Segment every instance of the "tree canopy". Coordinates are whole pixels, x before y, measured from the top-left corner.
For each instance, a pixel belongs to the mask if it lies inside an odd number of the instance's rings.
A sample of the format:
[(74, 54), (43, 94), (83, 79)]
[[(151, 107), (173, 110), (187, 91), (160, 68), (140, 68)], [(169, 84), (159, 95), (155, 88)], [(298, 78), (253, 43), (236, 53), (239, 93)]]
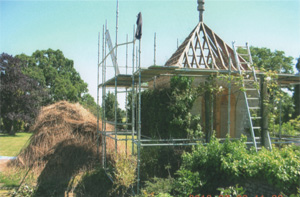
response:
[[(105, 98), (105, 115), (106, 119), (110, 121), (114, 121), (115, 119), (115, 100), (116, 98), (114, 93), (108, 92), (108, 93)], [(121, 111), (123, 110), (119, 108), (119, 104), (117, 101), (117, 122), (120, 123), (121, 123), (124, 116), (124, 111)]]
[(81, 78), (79, 74), (74, 67), (73, 61), (66, 58), (60, 50), (55, 50), (50, 49), (46, 50), (38, 50), (31, 55), (33, 56), (28, 56), (24, 54), (16, 56), (25, 63), (24, 73), (32, 78), (37, 80), (41, 86), (47, 90), (49, 94), (48, 99), (44, 102), (47, 104), (55, 102), (61, 100), (67, 100), (73, 102), (78, 102), (82, 100), (83, 95), (88, 92), (87, 85)]
[(38, 111), (40, 106), (44, 106), (61, 100), (66, 100), (70, 102), (78, 102), (91, 111), (95, 116), (97, 113), (97, 105), (92, 96), (88, 92), (87, 84), (82, 80), (79, 74), (74, 67), (73, 61), (66, 58), (60, 50), (55, 50), (50, 49), (46, 50), (36, 50), (30, 57), (24, 54), (18, 55), (14, 57), (6, 54), (1, 54), (1, 115), (0, 124), (4, 131), (13, 133), (18, 130), (23, 130), (25, 125), (29, 125), (34, 119)]
[[(295, 109), (293, 116), (295, 118), (300, 115), (300, 85), (296, 85), (294, 88), (293, 101), (294, 101)], [(300, 71), (300, 57), (299, 57), (297, 62), (296, 67), (299, 73)]]
[(39, 109), (40, 103), (46, 95), (45, 91), (43, 89), (37, 81), (29, 77), (22, 73), (24, 66), (19, 59), (4, 53), (0, 55), (0, 113), (1, 115), (0, 124), (5, 131), (13, 135), (15, 132), (33, 121)]
[(293, 73), (293, 60), (294, 58), (290, 56), (288, 57), (285, 56), (285, 52), (276, 50), (273, 53), (270, 49), (263, 47), (264, 48), (252, 47), (250, 48), (254, 66), (261, 70), (262, 69), (275, 71), (285, 73)]

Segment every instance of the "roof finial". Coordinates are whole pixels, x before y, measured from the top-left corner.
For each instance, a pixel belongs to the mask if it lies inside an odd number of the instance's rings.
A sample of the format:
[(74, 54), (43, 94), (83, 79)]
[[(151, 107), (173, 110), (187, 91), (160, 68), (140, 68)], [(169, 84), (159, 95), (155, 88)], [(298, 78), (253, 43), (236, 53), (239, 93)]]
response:
[(200, 22), (203, 22), (203, 12), (205, 11), (204, 4), (205, 0), (198, 0), (198, 9), (200, 16), (199, 14), (199, 18)]

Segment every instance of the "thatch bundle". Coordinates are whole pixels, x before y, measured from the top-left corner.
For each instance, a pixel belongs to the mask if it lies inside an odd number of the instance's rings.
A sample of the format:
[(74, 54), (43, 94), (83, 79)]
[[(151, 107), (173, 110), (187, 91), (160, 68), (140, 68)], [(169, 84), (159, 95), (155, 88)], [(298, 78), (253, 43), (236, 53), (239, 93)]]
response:
[[(93, 115), (79, 104), (72, 104), (65, 101), (62, 101), (43, 108), (42, 108), (31, 130), (35, 133), (30, 137), (29, 145), (21, 151), (14, 163), (16, 165), (31, 167), (39, 171), (44, 169), (45, 165), (52, 163), (55, 165), (75, 163), (79, 160), (84, 163), (96, 158), (97, 142), (97, 133), (96, 135), (97, 119)], [(113, 130), (113, 126), (109, 125), (106, 125), (106, 130)], [(100, 120), (99, 126), (101, 131), (102, 124)], [(108, 147), (113, 146), (109, 144), (113, 142), (108, 142)], [(101, 144), (101, 135), (99, 140)]]

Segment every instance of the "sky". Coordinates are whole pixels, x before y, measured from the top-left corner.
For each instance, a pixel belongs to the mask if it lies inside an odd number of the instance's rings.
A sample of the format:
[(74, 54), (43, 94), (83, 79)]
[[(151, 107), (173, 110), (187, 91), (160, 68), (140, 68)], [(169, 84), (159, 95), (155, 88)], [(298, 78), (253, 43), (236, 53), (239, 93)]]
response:
[[(74, 66), (84, 81), (88, 83), (89, 92), (96, 100), (97, 90), (98, 35), (100, 34), (102, 48), (102, 30), (106, 20), (113, 44), (115, 44), (116, 33), (116, 0), (67, 0), (63, 1), (39, 0), (32, 1), (24, 0), (12, 0), (8, 1), (0, 0), (0, 53), (4, 52), (12, 55), (23, 54), (30, 55), (37, 50), (58, 49), (62, 51), (65, 57), (74, 61)], [(204, 22), (208, 26), (227, 43), (231, 46), (232, 41), (236, 41), (237, 45), (242, 45), (246, 42), (253, 46), (270, 48), (272, 51), (277, 50), (284, 51), (286, 56), (300, 57), (300, 0), (205, 0)], [(143, 32), (141, 44), (141, 64), (143, 68), (153, 65), (154, 57), (154, 33), (156, 33), (156, 65), (164, 65), (177, 48), (177, 42), (182, 43), (199, 21), (199, 13), (197, 9), (197, 0), (119, 0), (119, 18), (118, 43), (126, 42), (126, 34), (132, 41), (133, 33), (133, 26), (136, 21), (138, 12), (142, 12), (143, 22)], [(118, 66), (125, 66), (126, 48), (121, 46), (118, 50)], [(129, 46), (129, 65), (132, 61), (132, 46)], [(113, 75), (113, 69), (108, 70), (108, 78)], [(125, 73), (124, 69), (120, 71)]]

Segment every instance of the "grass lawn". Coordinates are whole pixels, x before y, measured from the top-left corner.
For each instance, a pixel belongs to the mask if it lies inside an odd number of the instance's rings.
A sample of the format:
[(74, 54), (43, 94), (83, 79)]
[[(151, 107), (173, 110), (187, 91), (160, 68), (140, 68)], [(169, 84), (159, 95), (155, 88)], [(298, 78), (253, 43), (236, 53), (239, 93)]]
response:
[(29, 133), (19, 132), (21, 133), (16, 133), (16, 135), (15, 136), (11, 136), (6, 134), (0, 134), (0, 156), (16, 156), (24, 146), (25, 145), (27, 145), (28, 141), (28, 140), (32, 134), (33, 133)]

